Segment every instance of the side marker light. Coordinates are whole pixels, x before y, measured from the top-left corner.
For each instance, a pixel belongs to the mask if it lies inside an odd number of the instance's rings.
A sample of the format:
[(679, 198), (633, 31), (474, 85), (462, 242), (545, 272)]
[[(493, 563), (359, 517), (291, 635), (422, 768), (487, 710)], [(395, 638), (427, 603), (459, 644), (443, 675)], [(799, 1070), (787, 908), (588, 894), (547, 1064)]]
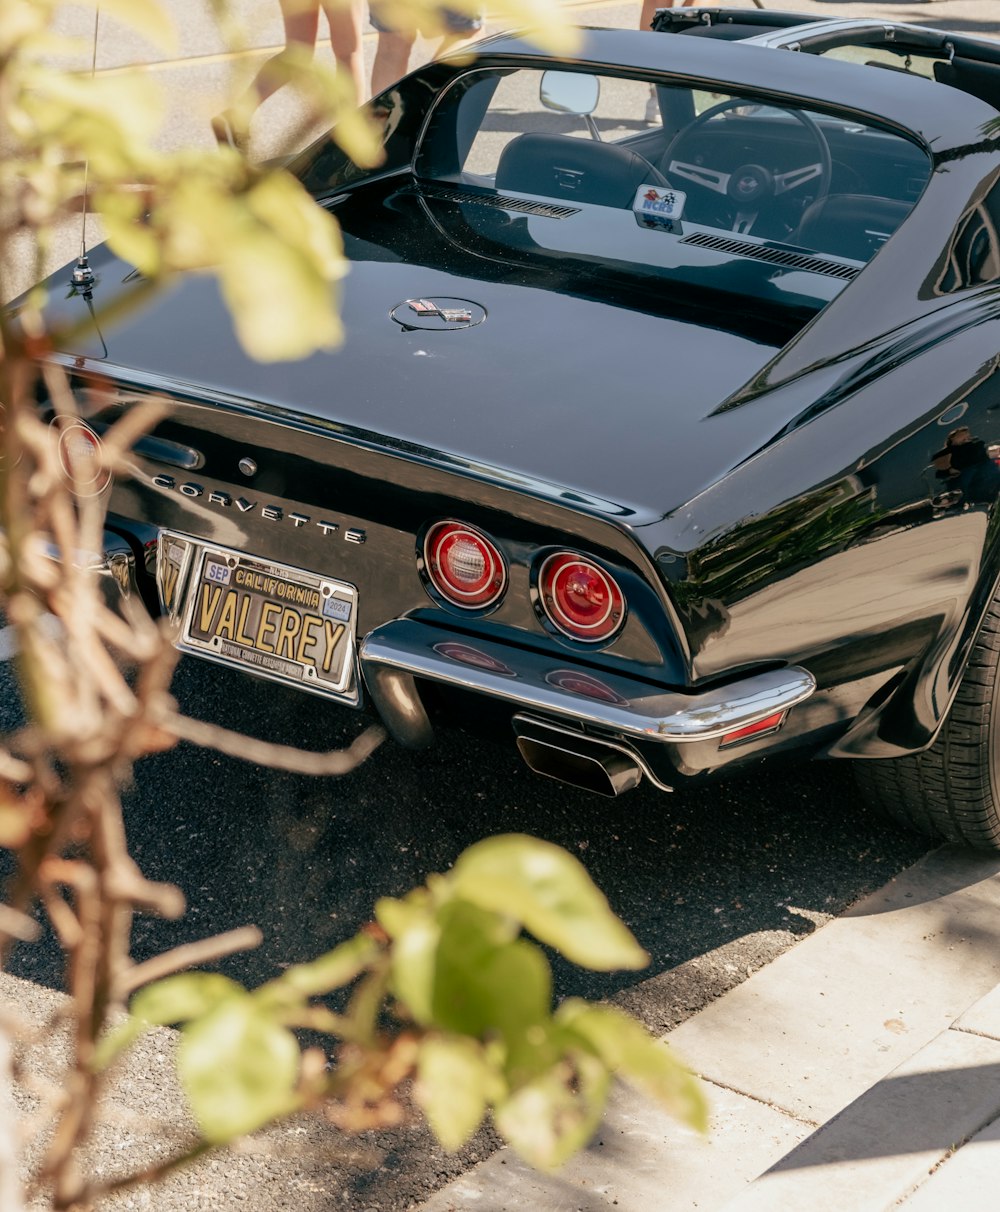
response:
[(720, 748), (728, 746), (744, 740), (755, 739), (777, 731), (782, 725), (787, 714), (787, 710), (783, 710), (751, 724), (724, 734), (720, 742)]

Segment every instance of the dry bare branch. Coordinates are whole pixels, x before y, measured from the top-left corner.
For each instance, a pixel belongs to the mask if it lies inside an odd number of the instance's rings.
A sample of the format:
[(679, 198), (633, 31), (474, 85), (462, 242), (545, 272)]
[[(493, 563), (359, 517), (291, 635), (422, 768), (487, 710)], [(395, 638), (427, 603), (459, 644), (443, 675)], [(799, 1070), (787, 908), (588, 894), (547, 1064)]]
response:
[(79, 1201), (82, 1206), (91, 1206), (95, 1201), (116, 1193), (132, 1189), (138, 1186), (154, 1185), (184, 1166), (191, 1164), (212, 1150), (214, 1146), (204, 1141), (200, 1141), (184, 1152), (133, 1174), (105, 1183), (90, 1183), (81, 1186)]
[(32, 768), (30, 764), (11, 755), (7, 750), (0, 748), (0, 778), (15, 784), (25, 784), (32, 778)]
[(209, 723), (177, 714), (167, 714), (159, 721), (163, 728), (178, 738), (256, 764), (278, 770), (320, 777), (347, 774), (362, 763), (387, 738), (384, 729), (377, 725), (370, 726), (345, 749), (319, 753), (262, 741)]
[[(19, 941), (30, 942), (36, 941), (41, 933), (38, 925), (32, 918), (5, 905), (0, 904), (0, 933)], [(2, 1201), (0, 1207), (3, 1207)]]
[(207, 939), (182, 945), (131, 968), (122, 976), (119, 991), (123, 1000), (140, 987), (174, 973), (216, 961), (226, 956), (257, 947), (264, 940), (259, 928), (247, 926), (235, 929)]

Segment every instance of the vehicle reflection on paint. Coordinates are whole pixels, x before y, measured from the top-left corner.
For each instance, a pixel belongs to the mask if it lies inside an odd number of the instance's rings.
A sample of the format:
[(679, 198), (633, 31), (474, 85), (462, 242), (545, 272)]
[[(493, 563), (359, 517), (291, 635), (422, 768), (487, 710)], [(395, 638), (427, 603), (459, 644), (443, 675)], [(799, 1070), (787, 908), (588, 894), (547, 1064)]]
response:
[(933, 455), (932, 462), (936, 477), (945, 491), (939, 495), (949, 497), (949, 507), (992, 503), (1000, 494), (1000, 468), (997, 461), (1000, 445), (987, 446), (983, 440), (973, 435), (967, 425), (961, 425), (950, 432), (943, 447)]

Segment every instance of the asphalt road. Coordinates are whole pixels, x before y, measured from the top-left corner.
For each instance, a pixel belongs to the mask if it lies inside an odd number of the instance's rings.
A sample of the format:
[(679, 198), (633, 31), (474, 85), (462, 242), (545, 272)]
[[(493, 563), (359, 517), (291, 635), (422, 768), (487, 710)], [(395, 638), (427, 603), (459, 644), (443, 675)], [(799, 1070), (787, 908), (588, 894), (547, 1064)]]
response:
[[(522, 831), (556, 842), (577, 855), (652, 957), (645, 973), (592, 974), (555, 961), (556, 994), (614, 998), (659, 1033), (677, 1024), (923, 854), (927, 844), (877, 821), (857, 801), (850, 771), (841, 764), (769, 771), (692, 794), (664, 795), (644, 786), (615, 802), (589, 797), (529, 773), (513, 750), (449, 732), (432, 751), (416, 756), (387, 743), (357, 771), (337, 781), (293, 777), (186, 746), (141, 762), (124, 799), (131, 851), (148, 877), (178, 883), (188, 899), (188, 913), (177, 923), (141, 916), (135, 927), (137, 959), (240, 925), (255, 922), (265, 935), (259, 950), (225, 960), (219, 970), (252, 987), (346, 938), (368, 919), (376, 896), (403, 893), (434, 871), (446, 870), (465, 846), (494, 832)], [(487, 1131), (456, 1157), (445, 1157), (420, 1127), (363, 1136), (364, 1164), (328, 1160), (344, 1143), (329, 1126), (313, 1122), (292, 1142), (308, 1156), (289, 1163), (287, 1132), (276, 1128), (254, 1156), (200, 1166), (155, 1201), (158, 1208), (284, 1208), (293, 1184), (299, 1212), (323, 1212), (333, 1206), (384, 1212), (407, 1209), (495, 1147)], [(270, 740), (332, 748), (356, 734), (361, 722), (352, 714), (193, 660), (184, 660), (174, 686), (184, 710)], [(61, 958), (51, 939), (15, 950), (10, 971), (35, 983), (60, 988)], [(138, 1064), (147, 1071), (139, 1103), (171, 1124), (182, 1118), (169, 1082), (156, 1076), (159, 1049)], [(9, 664), (0, 671), (0, 728), (17, 723)], [(98, 1149), (99, 1165), (122, 1164), (122, 1134), (111, 1132)], [(138, 1136), (129, 1117), (127, 1142)]]
[[(486, 835), (509, 831), (527, 832), (561, 844), (579, 857), (653, 958), (648, 972), (604, 975), (559, 969), (558, 993), (602, 997), (631, 990), (644, 979), (727, 945), (735, 946), (734, 981), (758, 963), (755, 951), (782, 946), (877, 886), (926, 850), (926, 844), (874, 819), (857, 800), (850, 770), (834, 763), (764, 772), (692, 793), (665, 795), (646, 785), (615, 801), (586, 795), (530, 773), (510, 746), (447, 731), (430, 752), (416, 755), (387, 742), (367, 763), (339, 781), (291, 776), (188, 746), (142, 761), (124, 798), (131, 851), (149, 877), (178, 883), (189, 901), (188, 915), (179, 923), (140, 918), (135, 940), (138, 957), (245, 923), (257, 923), (266, 937), (260, 950), (226, 960), (225, 972), (252, 986), (269, 979), (288, 963), (309, 958), (347, 936), (369, 919), (376, 896), (403, 893), (433, 872), (447, 870), (463, 848)], [(332, 748), (349, 740), (364, 724), (354, 713), (187, 658), (180, 665), (174, 688), (185, 711), (279, 743)], [(20, 946), (10, 970), (54, 988), (61, 984), (60, 958), (53, 946)], [(677, 1021), (678, 1008), (649, 1001), (642, 1014), (656, 1029)], [(3, 672), (4, 729), (15, 722), (11, 707), (16, 698), (8, 664)], [(707, 998), (719, 992), (715, 976)]]
[[(657, 1031), (674, 1025), (924, 853), (927, 844), (875, 819), (858, 800), (849, 768), (839, 763), (764, 771), (693, 793), (664, 795), (646, 786), (615, 802), (592, 798), (530, 774), (512, 748), (446, 732), (433, 750), (417, 756), (387, 743), (366, 764), (342, 780), (314, 780), (281, 774), (186, 746), (141, 762), (125, 795), (131, 851), (148, 877), (178, 883), (188, 899), (188, 915), (174, 924), (143, 917), (136, 923), (135, 952), (140, 960), (176, 944), (248, 923), (260, 925), (265, 941), (258, 951), (226, 960), (220, 970), (252, 986), (331, 946), (368, 920), (376, 896), (401, 893), (451, 864), (465, 846), (493, 832), (523, 831), (557, 842), (578, 856), (653, 958), (646, 973), (595, 975), (556, 965), (557, 995), (613, 996)], [(349, 712), (186, 658), (179, 667), (175, 689), (184, 711), (269, 740), (328, 749), (357, 734), (364, 722)], [(488, 1137), (457, 1161), (445, 1161), (420, 1132), (378, 1138), (379, 1168), (339, 1179), (344, 1186), (300, 1207), (404, 1208), (490, 1146)], [(864, 12), (990, 31), (984, 0), (946, 0), (933, 4), (865, 4)], [(50, 939), (15, 950), (11, 971), (53, 989), (61, 986), (60, 958)], [(16, 726), (19, 711), (4, 631), (0, 630), (0, 732)], [(631, 24), (632, 8), (587, 5), (587, 23)], [(860, 4), (799, 0), (799, 11), (860, 13)], [(189, 99), (167, 140), (186, 138), (199, 104)], [(218, 84), (218, 61), (202, 65), (206, 98)], [(157, 68), (178, 82), (199, 67)], [(65, 233), (65, 260), (75, 252), (76, 233)], [(213, 1206), (231, 1206), (224, 1192)], [(269, 26), (257, 44), (268, 46)]]

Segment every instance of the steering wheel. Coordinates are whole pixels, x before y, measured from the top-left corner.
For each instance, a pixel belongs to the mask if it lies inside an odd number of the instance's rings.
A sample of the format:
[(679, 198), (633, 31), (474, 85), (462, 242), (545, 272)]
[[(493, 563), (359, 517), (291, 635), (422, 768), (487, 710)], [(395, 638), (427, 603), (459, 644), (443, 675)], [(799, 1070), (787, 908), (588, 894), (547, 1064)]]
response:
[(726, 221), (734, 232), (750, 233), (763, 211), (769, 211), (774, 199), (815, 182), (813, 200), (825, 198), (831, 189), (832, 159), (827, 139), (813, 118), (801, 110), (768, 103), (768, 107), (789, 114), (806, 129), (816, 147), (817, 160), (779, 173), (757, 163), (745, 162), (730, 172), (682, 159), (683, 145), (702, 127), (718, 115), (753, 104), (745, 99), (729, 98), (705, 110), (675, 136), (661, 158), (660, 168), (675, 187), (682, 181), (706, 193), (725, 199), (730, 212)]

